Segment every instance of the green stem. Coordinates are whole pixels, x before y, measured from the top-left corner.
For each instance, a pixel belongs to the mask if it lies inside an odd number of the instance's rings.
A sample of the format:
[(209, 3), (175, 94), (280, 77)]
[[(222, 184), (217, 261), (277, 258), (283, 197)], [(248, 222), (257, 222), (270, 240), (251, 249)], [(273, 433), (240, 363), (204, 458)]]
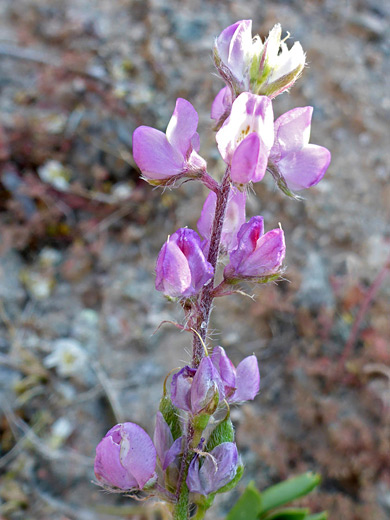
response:
[[(189, 520), (189, 491), (185, 479), (182, 484), (179, 497), (174, 509), (173, 520)], [(187, 469), (188, 471), (188, 466)]]
[(196, 513), (192, 518), (192, 520), (203, 520), (206, 512), (208, 509), (208, 507), (204, 507), (199, 505), (198, 504)]

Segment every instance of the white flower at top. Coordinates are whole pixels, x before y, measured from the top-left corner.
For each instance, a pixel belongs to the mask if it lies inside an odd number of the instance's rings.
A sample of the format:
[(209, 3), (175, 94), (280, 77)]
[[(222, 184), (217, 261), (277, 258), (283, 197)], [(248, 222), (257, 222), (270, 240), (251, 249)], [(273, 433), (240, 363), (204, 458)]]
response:
[(242, 20), (226, 28), (215, 41), (214, 50), (214, 60), (219, 73), (229, 86), (232, 92), (236, 96), (245, 91), (260, 95), (265, 95), (272, 98), (290, 88), (300, 75), (305, 65), (305, 54), (299, 42), (295, 42), (289, 50), (284, 40), (281, 39), (282, 31), (281, 25), (277, 24), (273, 27), (264, 43), (258, 34), (252, 40), (252, 20)]

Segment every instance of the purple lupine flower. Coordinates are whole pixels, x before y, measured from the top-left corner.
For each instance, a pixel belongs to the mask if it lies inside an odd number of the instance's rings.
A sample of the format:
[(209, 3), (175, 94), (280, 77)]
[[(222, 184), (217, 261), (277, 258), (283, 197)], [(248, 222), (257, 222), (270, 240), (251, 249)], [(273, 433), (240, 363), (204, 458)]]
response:
[(162, 414), (159, 410), (156, 416), (156, 424), (153, 441), (163, 470), (164, 472), (170, 464), (172, 464), (182, 451), (183, 436), (180, 437), (174, 441), (171, 431)]
[(190, 464), (186, 481), (190, 492), (200, 494), (206, 496), (217, 491), (230, 482), (236, 475), (239, 459), (236, 444), (231, 442), (224, 442), (214, 448), (209, 454), (204, 456), (202, 463), (200, 459), (201, 455), (196, 455)]
[(226, 86), (226, 87), (222, 88), (216, 96), (212, 104), (211, 111), (211, 119), (214, 119), (218, 123), (219, 121), (230, 113), (231, 108), (233, 100), (230, 88)]
[[(238, 231), (246, 219), (245, 205), (246, 203), (246, 193), (238, 190), (234, 187), (230, 189), (225, 217), (223, 224), (221, 239), (221, 245), (225, 251), (230, 252), (237, 246), (237, 235)], [(203, 246), (203, 251), (207, 251), (212, 231), (217, 197), (214, 192), (210, 192), (205, 202), (199, 219), (197, 225), (199, 232), (207, 241), (207, 247)]]
[(256, 356), (252, 355), (245, 358), (240, 362), (236, 369), (224, 350), (221, 346), (217, 346), (213, 350), (211, 357), (212, 362), (216, 368), (222, 381), (224, 390), (224, 396), (228, 403), (234, 403), (243, 402), (249, 400), (253, 400), (259, 391), (260, 385), (260, 375)]
[(309, 106), (292, 109), (281, 116), (274, 122), (275, 137), (275, 141), (270, 153), (270, 160), (289, 189), (298, 191), (316, 185), (323, 177), (330, 163), (331, 157), (329, 150), (324, 147), (309, 143), (312, 116), (313, 108)]
[(147, 482), (154, 477), (155, 473), (156, 459), (156, 450), (150, 437), (141, 427), (133, 423), (127, 422), (122, 424), (118, 424), (108, 431), (108, 432), (96, 448), (96, 455), (94, 467), (95, 474), (99, 482), (105, 485), (116, 487), (122, 489), (143, 489)]
[(208, 356), (202, 359), (197, 369), (194, 369), (187, 366), (173, 376), (171, 384), (171, 398), (173, 405), (182, 410), (189, 412), (194, 416), (202, 412), (210, 414), (214, 412), (218, 404), (221, 388), (221, 381), (216, 369)]
[(200, 238), (196, 232), (190, 229), (185, 228), (181, 228), (172, 235), (168, 239), (162, 248), (158, 256), (156, 266), (156, 289), (171, 297), (189, 297), (199, 292), (205, 284), (211, 280), (214, 274), (214, 269), (206, 259), (201, 247), (201, 243)]
[(252, 56), (252, 20), (242, 20), (224, 29), (220, 35), (216, 38), (214, 48), (214, 59), (216, 67), (224, 80), (237, 92), (241, 92), (249, 89), (249, 68)]
[(226, 281), (231, 280), (250, 277), (253, 278), (263, 279), (278, 273), (280, 269), (285, 256), (285, 247), (284, 234), (282, 229), (274, 229), (264, 234), (263, 217), (257, 216), (252, 218), (239, 229), (238, 236), (238, 246), (230, 255), (230, 263), (225, 267), (224, 274)]
[(265, 173), (269, 154), (274, 141), (273, 112), (271, 100), (265, 96), (258, 96), (244, 91), (233, 103), (231, 113), (217, 133), (216, 138), (219, 151), (225, 162), (231, 166), (231, 179), (235, 182), (242, 184), (261, 181)]
[(198, 154), (200, 142), (198, 133), (196, 132), (198, 123), (198, 115), (192, 104), (180, 97), (176, 102), (176, 106), (165, 133), (147, 126), (140, 126), (133, 132), (133, 157), (145, 180), (155, 185), (167, 183), (179, 175), (183, 175), (195, 177), (206, 171), (206, 162)]

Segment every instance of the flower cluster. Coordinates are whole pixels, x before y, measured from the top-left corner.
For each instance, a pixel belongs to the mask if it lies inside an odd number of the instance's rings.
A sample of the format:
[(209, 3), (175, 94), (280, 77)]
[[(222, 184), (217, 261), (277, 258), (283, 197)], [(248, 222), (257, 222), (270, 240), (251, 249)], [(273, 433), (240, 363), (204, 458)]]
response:
[[(180, 458), (185, 450), (185, 429), (191, 420), (194, 430), (190, 447), (195, 455), (189, 467), (186, 482), (190, 493), (207, 496), (219, 491), (236, 477), (237, 473), (241, 476), (242, 465), (234, 442), (234, 432), (229, 416), (229, 403), (241, 403), (255, 398), (260, 389), (260, 376), (257, 360), (254, 355), (247, 357), (235, 368), (222, 347), (216, 346), (211, 354), (204, 357), (197, 368), (186, 366), (172, 377), (170, 396), (164, 395), (157, 413), (154, 437), (153, 441), (141, 427), (132, 423), (118, 424), (111, 429), (97, 446), (95, 464), (95, 474), (99, 482), (107, 488), (118, 488), (123, 490), (146, 489), (161, 486), (172, 493), (178, 486)], [(219, 417), (224, 410), (225, 417)]]
[(185, 313), (185, 324), (176, 326), (193, 334), (192, 362), (175, 372), (167, 391), (167, 377), (157, 416), (153, 441), (141, 427), (130, 422), (114, 426), (98, 445), (95, 466), (96, 477), (104, 487), (126, 490), (139, 490), (159, 496), (172, 504), (175, 519), (188, 518), (190, 503), (198, 505), (199, 520), (212, 502), (215, 494), (232, 489), (241, 477), (243, 468), (234, 439), (234, 430), (230, 418), (230, 406), (254, 399), (260, 389), (260, 376), (256, 356), (248, 356), (235, 367), (221, 346), (206, 347), (208, 325), (214, 297), (232, 294), (241, 282), (265, 283), (280, 277), (286, 250), (284, 234), (281, 227), (265, 232), (263, 216), (246, 216), (248, 186), (262, 180), (268, 171), (285, 194), (296, 197), (294, 193), (317, 184), (323, 177), (330, 163), (330, 152), (324, 147), (309, 143), (313, 108), (309, 107), (294, 108), (275, 119), (273, 102), (275, 97), (290, 88), (300, 75), (305, 65), (305, 55), (299, 42), (288, 49), (278, 23), (263, 43), (259, 35), (252, 39), (252, 21), (242, 20), (225, 29), (214, 42), (214, 64), (227, 85), (217, 94), (211, 108), (211, 117), (216, 123), (216, 145), (227, 169), (220, 183), (208, 173), (206, 161), (199, 155), (198, 114), (189, 101), (179, 98), (165, 132), (141, 125), (133, 133), (133, 155), (144, 179), (152, 185), (173, 187), (183, 180), (199, 180), (209, 191), (195, 230), (183, 227), (169, 236), (157, 257), (155, 289), (179, 302)]

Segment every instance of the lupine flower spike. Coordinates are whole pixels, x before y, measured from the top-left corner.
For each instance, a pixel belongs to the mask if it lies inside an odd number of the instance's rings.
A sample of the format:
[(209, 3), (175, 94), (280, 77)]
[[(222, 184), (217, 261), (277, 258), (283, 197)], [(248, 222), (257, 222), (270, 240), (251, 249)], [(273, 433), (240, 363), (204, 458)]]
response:
[[(235, 367), (222, 346), (208, 345), (210, 315), (215, 297), (230, 295), (238, 283), (265, 283), (280, 277), (286, 249), (282, 227), (264, 233), (264, 218), (256, 215), (246, 222), (247, 185), (262, 180), (267, 170), (272, 174), (280, 188), (288, 195), (316, 184), (322, 179), (330, 163), (330, 153), (326, 148), (309, 143), (313, 107), (294, 108), (274, 120), (272, 99), (290, 88), (301, 74), (305, 64), (305, 55), (298, 41), (288, 50), (279, 24), (275, 25), (264, 44), (259, 36), (252, 39), (252, 20), (242, 20), (226, 28), (214, 41), (214, 62), (226, 85), (215, 98), (210, 114), (216, 123), (216, 144), (227, 169), (220, 183), (207, 173), (205, 160), (199, 156), (198, 113), (188, 101), (179, 98), (165, 133), (142, 125), (133, 133), (133, 157), (146, 181), (153, 185), (172, 186), (182, 179), (200, 180), (209, 191), (197, 224), (199, 233), (186, 227), (179, 228), (163, 244), (156, 262), (156, 289), (171, 299), (176, 298), (184, 309), (185, 321), (177, 327), (193, 334), (192, 361), (174, 373), (169, 387), (167, 383), (172, 371), (166, 377), (156, 419), (153, 441), (142, 428), (131, 422), (115, 425), (96, 448), (95, 473), (99, 483), (107, 489), (136, 490), (168, 501), (174, 520), (187, 520), (195, 507), (194, 518), (201, 520), (217, 494), (233, 488), (242, 476), (243, 466), (237, 451), (234, 428), (230, 416), (230, 406), (255, 399), (260, 389), (259, 367), (255, 354), (246, 357)], [(266, 510), (267, 515), (273, 518), (273, 512)]]

